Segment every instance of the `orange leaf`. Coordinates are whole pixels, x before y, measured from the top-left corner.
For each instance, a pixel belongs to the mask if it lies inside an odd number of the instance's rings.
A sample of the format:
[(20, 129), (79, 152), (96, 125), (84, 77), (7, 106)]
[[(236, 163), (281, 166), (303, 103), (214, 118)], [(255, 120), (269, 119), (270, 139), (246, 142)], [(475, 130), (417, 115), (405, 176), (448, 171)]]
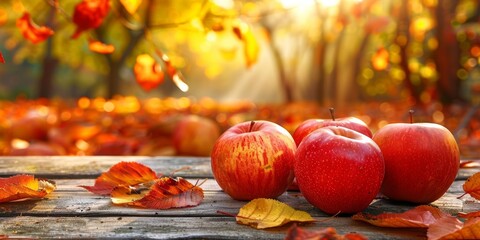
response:
[(111, 167), (108, 171), (101, 174), (96, 180), (94, 186), (80, 186), (91, 192), (95, 194), (102, 195), (110, 195), (114, 188), (118, 186), (132, 186), (137, 185), (143, 183), (147, 183), (159, 178), (153, 170), (146, 166), (142, 164), (135, 162), (121, 162)]
[(465, 224), (453, 217), (445, 217), (440, 219), (435, 223), (430, 226), (427, 232), (427, 236), (429, 240), (446, 239), (480, 239), (480, 218), (473, 218), (466, 221)]
[(353, 218), (351, 219), (367, 222), (373, 225), (383, 227), (409, 228), (410, 227), (422, 228), (426, 228), (430, 225), (436, 222), (438, 219), (449, 216), (451, 216), (443, 212), (439, 209), (434, 207), (425, 205), (421, 205), (403, 213), (385, 213), (377, 215), (373, 215), (362, 213), (358, 213), (351, 217)]
[(3, 63), (4, 65), (5, 61), (5, 60), (2, 53), (0, 51), (0, 63)]
[(476, 173), (467, 179), (463, 186), (465, 193), (469, 194), (473, 197), (478, 200), (480, 200), (480, 172)]
[(72, 38), (76, 38), (84, 31), (97, 28), (101, 25), (104, 19), (107, 15), (110, 9), (110, 0), (83, 0), (75, 6), (75, 10), (73, 16), (73, 21), (77, 26), (75, 33), (72, 36)]
[(45, 26), (39, 26), (34, 23), (31, 18), (30, 14), (27, 12), (25, 12), (22, 17), (17, 20), (16, 25), (20, 30), (25, 39), (29, 40), (30, 41), (35, 44), (38, 43), (45, 41), (47, 38), (54, 34), (53, 30)]
[(260, 48), (256, 38), (255, 37), (252, 30), (250, 26), (244, 23), (240, 23), (238, 26), (234, 26), (233, 29), (234, 34), (236, 35), (238, 39), (242, 41), (244, 46), (244, 54), (246, 61), (246, 63), (247, 67), (250, 67), (257, 62), (258, 57)]
[(92, 52), (96, 52), (102, 54), (109, 54), (114, 52), (115, 48), (114, 46), (110, 44), (106, 44), (99, 41), (90, 41), (89, 44), (89, 48)]
[(31, 175), (18, 175), (7, 178), (0, 178), (0, 202), (7, 202), (26, 199), (37, 198), (42, 198), (44, 197), (55, 189), (55, 183), (47, 180), (39, 180), (35, 178)]
[(305, 230), (301, 228), (296, 225), (289, 228), (286, 235), (285, 240), (321, 240), (325, 239), (332, 240), (366, 240), (367, 238), (360, 234), (354, 233), (349, 233), (344, 235), (340, 235), (336, 232), (335, 228), (330, 227), (323, 229), (315, 231)]
[(193, 185), (189, 182), (182, 178), (174, 179), (170, 177), (164, 177), (155, 181), (153, 185), (147, 189), (142, 186), (138, 188), (128, 188), (123, 186), (114, 189), (111, 194), (113, 203), (117, 204), (140, 207), (142, 208), (159, 209), (179, 208), (181, 207), (196, 206), (202, 202), (204, 197), (203, 190), (198, 186)]
[(381, 47), (382, 48), (379, 48), (373, 56), (372, 55), (371, 61), (373, 68), (378, 71), (385, 70), (389, 65), (389, 53), (385, 48)]
[(236, 218), (237, 223), (251, 226), (258, 229), (262, 229), (276, 227), (283, 225), (290, 222), (313, 222), (315, 221), (307, 212), (296, 210), (286, 204), (273, 199), (258, 198), (251, 201), (242, 207), (239, 212)]
[(146, 54), (142, 54), (137, 56), (136, 61), (134, 68), (134, 72), (137, 82), (145, 91), (149, 91), (156, 87), (163, 82), (164, 78), (164, 74), (161, 68), (161, 65), (154, 60), (150, 55)]

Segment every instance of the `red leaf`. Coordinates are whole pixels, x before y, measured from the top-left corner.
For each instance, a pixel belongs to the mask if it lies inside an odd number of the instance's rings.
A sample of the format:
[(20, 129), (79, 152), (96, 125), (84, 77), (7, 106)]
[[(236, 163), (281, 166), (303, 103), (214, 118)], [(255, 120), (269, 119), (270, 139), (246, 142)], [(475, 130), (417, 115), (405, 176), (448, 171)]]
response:
[(4, 65), (5, 61), (5, 60), (2, 53), (0, 51), (0, 63), (3, 63)]
[(136, 61), (134, 68), (134, 72), (137, 82), (145, 91), (149, 91), (161, 84), (164, 80), (164, 74), (159, 63), (156, 62), (154, 58), (147, 54), (142, 54), (137, 56)]
[(29, 40), (30, 41), (35, 44), (38, 43), (45, 41), (47, 38), (54, 34), (53, 30), (45, 26), (39, 26), (34, 23), (31, 18), (30, 14), (27, 12), (25, 12), (22, 17), (17, 20), (16, 25), (20, 30), (25, 39)]
[(114, 46), (110, 44), (106, 44), (99, 41), (90, 41), (89, 44), (89, 48), (92, 52), (96, 52), (102, 54), (109, 54), (114, 52), (115, 51), (115, 47)]
[(468, 219), (473, 218), (480, 217), (480, 211), (475, 211), (477, 212), (464, 213), (460, 212), (459, 214), (458, 212), (458, 216), (462, 218), (466, 218)]
[(118, 186), (134, 186), (143, 183), (147, 183), (159, 178), (153, 170), (146, 166), (142, 164), (135, 162), (121, 162), (111, 167), (108, 171), (101, 174), (96, 180), (94, 186), (80, 186), (91, 192), (95, 194), (102, 195), (110, 195), (113, 189)]
[(373, 225), (383, 227), (393, 227), (402, 228), (411, 227), (426, 228), (441, 218), (451, 216), (448, 214), (443, 212), (439, 209), (434, 207), (425, 205), (421, 205), (403, 213), (385, 213), (377, 215), (373, 215), (362, 213), (358, 213), (353, 216), (352, 215), (352, 219), (367, 222)]
[(111, 194), (113, 203), (117, 204), (140, 207), (142, 208), (159, 209), (179, 208), (181, 207), (196, 206), (202, 202), (204, 197), (203, 190), (198, 186), (193, 185), (184, 179), (180, 178), (174, 179), (170, 177), (163, 177), (163, 178), (156, 180), (154, 184), (148, 189), (142, 187), (135, 189), (136, 188), (119, 187), (114, 189)]
[(330, 227), (323, 229), (315, 231), (305, 230), (301, 228), (294, 225), (288, 229), (285, 239), (288, 240), (321, 240), (325, 239), (332, 240), (366, 240), (367, 238), (360, 234), (355, 233), (351, 233), (344, 235), (340, 235), (336, 232), (335, 228)]
[(75, 10), (73, 16), (73, 21), (77, 26), (75, 33), (72, 36), (73, 39), (77, 38), (84, 31), (97, 28), (101, 25), (104, 19), (109, 12), (110, 8), (110, 0), (84, 0), (75, 6)]
[(26, 199), (37, 198), (42, 198), (51, 192), (55, 189), (55, 183), (47, 180), (40, 180), (36, 179), (31, 175), (17, 175), (12, 177), (6, 178), (0, 178), (0, 202), (7, 202)]

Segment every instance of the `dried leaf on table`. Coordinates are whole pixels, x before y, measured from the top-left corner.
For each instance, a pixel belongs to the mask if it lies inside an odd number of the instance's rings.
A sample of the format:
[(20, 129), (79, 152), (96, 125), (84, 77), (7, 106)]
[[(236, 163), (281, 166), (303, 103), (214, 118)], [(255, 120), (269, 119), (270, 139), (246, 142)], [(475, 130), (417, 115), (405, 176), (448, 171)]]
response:
[(476, 211), (474, 212), (464, 213), (462, 212), (458, 213), (458, 215), (459, 217), (468, 219), (473, 218), (480, 217), (480, 211)]
[(468, 194), (475, 198), (475, 199), (480, 200), (480, 172), (479, 172), (477, 173), (476, 173), (467, 179), (463, 186), (463, 188), (466, 194)]
[(448, 214), (443, 212), (439, 209), (435, 207), (424, 205), (422, 205), (402, 213), (385, 213), (377, 215), (374, 215), (362, 213), (358, 213), (353, 216), (352, 215), (352, 219), (366, 222), (376, 226), (385, 227), (408, 228), (412, 227), (419, 228), (426, 228), (441, 218), (451, 216)]
[(145, 184), (159, 178), (153, 170), (146, 166), (137, 162), (121, 162), (111, 167), (108, 171), (101, 174), (96, 180), (94, 186), (79, 186), (84, 188), (93, 193), (100, 195), (110, 195), (113, 189), (118, 186), (126, 186), (124, 187), (134, 186), (140, 184)]
[(203, 190), (198, 186), (194, 185), (182, 178), (175, 179), (170, 177), (162, 177), (154, 182), (151, 186), (138, 185), (137, 187), (133, 187), (121, 186), (114, 189), (111, 194), (113, 204), (133, 206), (144, 208), (157, 209), (161, 209), (178, 208), (198, 205), (202, 202), (204, 197)]
[(239, 212), (236, 218), (237, 223), (251, 226), (258, 229), (262, 229), (276, 227), (283, 225), (290, 222), (312, 222), (316, 221), (307, 212), (296, 210), (286, 204), (273, 199), (258, 198), (251, 201), (242, 207)]
[(445, 217), (440, 219), (429, 227), (427, 234), (428, 240), (447, 239), (480, 239), (480, 218), (474, 218), (470, 219), (463, 223), (454, 217)]
[(334, 228), (330, 227), (315, 231), (311, 230), (306, 230), (301, 228), (296, 225), (289, 228), (286, 235), (285, 240), (322, 240), (326, 239), (331, 240), (366, 240), (367, 238), (360, 234), (356, 233), (350, 233), (343, 235), (338, 234)]
[(35, 44), (39, 43), (44, 41), (52, 35), (54, 34), (54, 31), (48, 27), (44, 26), (39, 26), (37, 25), (32, 21), (30, 13), (26, 12), (25, 12), (22, 17), (17, 20), (16, 25), (20, 30), (24, 38)]
[(7, 178), (0, 178), (0, 203), (28, 199), (36, 199), (45, 197), (48, 194), (55, 190), (56, 186), (54, 182), (47, 180), (41, 180), (37, 179), (32, 175), (18, 175)]

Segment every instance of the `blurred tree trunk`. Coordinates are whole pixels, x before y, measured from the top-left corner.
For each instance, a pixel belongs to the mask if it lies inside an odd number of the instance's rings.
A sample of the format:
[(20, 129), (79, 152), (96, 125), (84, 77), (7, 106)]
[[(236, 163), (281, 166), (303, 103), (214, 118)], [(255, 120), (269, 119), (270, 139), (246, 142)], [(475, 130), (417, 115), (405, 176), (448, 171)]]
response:
[(438, 46), (435, 53), (435, 61), (438, 74), (437, 89), (439, 95), (438, 97), (441, 102), (448, 103), (458, 100), (461, 100), (460, 85), (460, 80), (457, 76), (457, 70), (461, 68), (460, 61), (460, 50), (453, 27), (451, 23), (455, 12), (458, 1), (444, 0), (439, 0), (436, 10), (436, 33), (438, 42)]
[[(334, 58), (334, 63), (331, 75), (331, 84), (329, 88), (330, 97), (331, 97), (333, 105), (338, 105), (346, 99), (339, 99), (339, 93), (338, 95), (340, 89), (338, 89), (340, 79), (339, 74), (340, 66), (342, 66), (340, 61), (340, 57), (342, 50), (341, 48), (345, 37), (345, 28), (347, 24), (346, 19), (345, 3), (344, 0), (340, 0), (338, 7), (339, 11), (336, 21), (342, 25), (342, 28), (336, 41), (336, 45), (333, 56)], [(350, 88), (351, 89), (354, 87)], [(356, 89), (358, 88), (353, 88)]]
[(408, 58), (409, 60), (408, 52), (408, 48), (410, 40), (410, 34), (409, 29), (411, 22), (408, 8), (411, 1), (404, 1), (400, 3), (400, 8), (398, 20), (398, 24), (396, 42), (400, 48), (400, 54), (401, 58), (400, 62), (400, 66), (403, 71), (405, 75), (404, 82), (406, 88), (412, 101), (416, 103), (420, 103), (420, 94), (419, 92), (413, 83), (411, 77), (411, 73), (408, 64)]
[[(53, 84), (56, 70), (59, 62), (57, 58), (53, 54), (53, 42), (52, 38), (48, 38), (46, 42), (45, 48), (45, 52), (42, 64), (42, 70), (40, 76), (38, 80), (37, 95), (38, 98), (48, 98), (52, 97)], [(54, 29), (54, 24), (56, 12), (55, 8), (51, 7), (48, 14), (47, 25)]]
[(318, 68), (313, 68), (317, 76), (318, 89), (317, 92), (318, 96), (317, 98), (320, 105), (325, 104), (326, 100), (325, 94), (326, 90), (326, 73), (324, 64), (326, 56), (326, 45), (327, 45), (325, 37), (325, 14), (319, 3), (315, 0), (315, 10), (319, 19), (321, 19), (320, 25), (319, 27), (320, 37), (319, 41), (314, 48), (314, 57), (313, 64)]

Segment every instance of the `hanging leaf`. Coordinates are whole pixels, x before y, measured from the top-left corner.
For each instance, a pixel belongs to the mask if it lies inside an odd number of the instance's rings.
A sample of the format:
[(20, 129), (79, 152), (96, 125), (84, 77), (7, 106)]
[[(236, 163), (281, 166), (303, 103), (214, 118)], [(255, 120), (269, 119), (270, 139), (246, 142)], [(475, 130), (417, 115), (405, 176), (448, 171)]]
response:
[(352, 216), (352, 219), (366, 222), (376, 226), (385, 227), (407, 228), (409, 227), (426, 228), (430, 225), (436, 222), (438, 219), (449, 216), (448, 214), (443, 212), (439, 209), (434, 207), (425, 205), (421, 205), (402, 213), (385, 213), (377, 215), (373, 215), (362, 213), (358, 213)]
[(120, 0), (120, 2), (127, 11), (129, 13), (133, 15), (134, 14), (135, 14), (138, 9), (138, 8), (142, 2), (142, 0)]
[(137, 82), (145, 91), (149, 91), (161, 84), (164, 80), (164, 74), (161, 68), (161, 65), (154, 60), (150, 55), (146, 54), (142, 54), (137, 56), (136, 61), (134, 68), (134, 72)]
[(250, 67), (257, 62), (258, 57), (260, 48), (256, 38), (255, 37), (252, 30), (250, 26), (244, 23), (241, 23), (233, 27), (233, 31), (239, 40), (241, 40), (244, 46), (244, 54), (246, 62), (246, 67)]
[(110, 0), (83, 0), (75, 6), (73, 17), (73, 21), (77, 26), (75, 33), (72, 36), (73, 39), (78, 38), (81, 33), (87, 30), (92, 29), (98, 28), (102, 23), (104, 19), (108, 14), (110, 9)]
[(465, 192), (465, 194), (468, 194), (475, 198), (475, 199), (480, 200), (480, 172), (477, 172), (466, 180), (467, 181), (463, 184), (463, 188)]
[(467, 220), (465, 224), (460, 221), (454, 217), (445, 217), (440, 219), (430, 226), (427, 232), (427, 236), (429, 240), (446, 239), (480, 239), (480, 218), (475, 218)]
[(198, 205), (202, 202), (204, 197), (203, 190), (198, 186), (193, 185), (186, 180), (180, 177), (176, 179), (169, 177), (164, 177), (154, 181), (156, 182), (149, 187), (147, 187), (140, 185), (137, 187), (129, 187), (121, 186), (114, 189), (111, 194), (113, 204), (125, 205), (153, 209), (161, 209), (178, 208)]
[(295, 224), (289, 228), (286, 235), (285, 240), (324, 240), (322, 239), (329, 240), (366, 240), (367, 238), (360, 234), (354, 233), (350, 233), (343, 235), (338, 234), (334, 228), (330, 227), (323, 229), (315, 231), (302, 229)]
[(43, 198), (48, 194), (55, 190), (56, 187), (54, 182), (46, 180), (39, 180), (35, 178), (31, 175), (18, 175), (7, 178), (0, 178), (0, 203), (26, 199), (32, 199)]
[(95, 194), (102, 195), (110, 195), (113, 189), (118, 186), (135, 186), (135, 185), (148, 183), (158, 178), (157, 174), (153, 170), (146, 166), (142, 164), (135, 162), (121, 162), (111, 167), (108, 171), (101, 174), (96, 180), (94, 186), (80, 186), (91, 192)]
[(35, 44), (39, 43), (44, 41), (52, 35), (55, 34), (53, 30), (45, 26), (39, 26), (34, 23), (31, 18), (30, 14), (27, 12), (25, 12), (22, 17), (17, 20), (16, 25), (20, 30), (25, 39), (29, 40), (30, 41)]
[(381, 46), (372, 57), (371, 59), (371, 63), (374, 69), (378, 71), (381, 71), (386, 69), (389, 65), (389, 54), (387, 50)]
[(89, 42), (89, 47), (90, 51), (95, 52), (102, 54), (110, 54), (114, 52), (115, 51), (115, 47), (113, 45), (109, 44), (101, 43), (103, 42), (93, 40)]
[(290, 222), (312, 222), (316, 221), (307, 212), (296, 210), (286, 204), (273, 199), (258, 198), (251, 201), (242, 207), (239, 212), (236, 218), (237, 223), (250, 226), (258, 229), (262, 229), (276, 227), (283, 225)]
[(5, 62), (5, 60), (2, 53), (0, 51), (0, 63), (4, 64)]

